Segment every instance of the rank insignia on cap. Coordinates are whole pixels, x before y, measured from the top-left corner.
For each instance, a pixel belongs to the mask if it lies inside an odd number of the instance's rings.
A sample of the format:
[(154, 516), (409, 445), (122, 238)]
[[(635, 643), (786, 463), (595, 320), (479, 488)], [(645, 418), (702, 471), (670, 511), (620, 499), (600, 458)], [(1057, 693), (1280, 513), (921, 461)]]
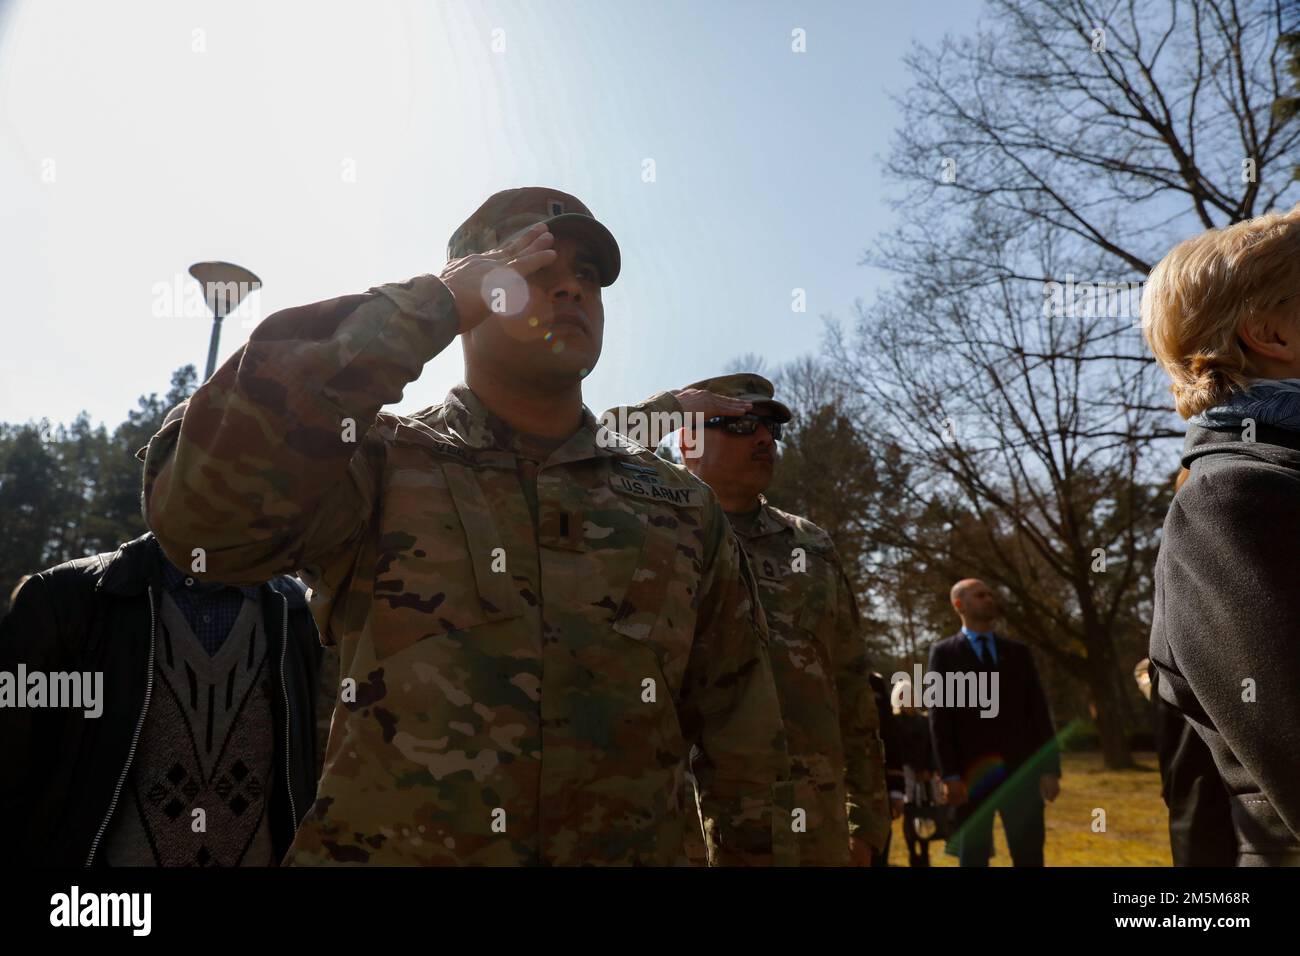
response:
[(549, 211), (551, 216), (557, 216), (564, 213), (564, 202), (555, 199), (549, 201)]

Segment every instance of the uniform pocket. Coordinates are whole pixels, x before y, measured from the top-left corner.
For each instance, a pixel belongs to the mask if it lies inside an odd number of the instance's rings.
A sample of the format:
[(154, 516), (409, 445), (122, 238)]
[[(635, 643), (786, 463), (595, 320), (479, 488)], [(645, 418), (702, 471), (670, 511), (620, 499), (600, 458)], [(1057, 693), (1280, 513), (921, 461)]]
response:
[(815, 636), (821, 636), (823, 628), (823, 622), (826, 618), (826, 608), (820, 602), (812, 600), (805, 600), (802, 607), (798, 613), (796, 624), (800, 629), (810, 632)]
[(462, 464), (429, 460), (422, 455), (389, 473), (375, 565), (373, 605), (379, 617), (371, 629), (375, 653), (380, 660), (425, 639), (523, 615), (523, 606), (510, 575), (500, 570), (504, 546), (491, 510), (473, 469)]
[(685, 614), (678, 613), (678, 599), (670, 593), (675, 577), (681, 573), (677, 565), (677, 536), (667, 529), (653, 527), (647, 532), (637, 564), (611, 622), (613, 631), (649, 647), (655, 654), (664, 677), (674, 697), (679, 694), (688, 661), (693, 635)]
[(806, 571), (793, 576), (801, 579), (798, 589), (801, 601), (796, 618), (797, 626), (818, 636), (824, 641), (829, 641), (828, 634), (833, 625), (837, 611), (839, 571), (836, 565), (819, 554), (813, 553), (808, 556)]
[(638, 561), (621, 601), (611, 621), (614, 630), (636, 640), (651, 642), (665, 602), (669, 583), (675, 570), (676, 536), (659, 529), (652, 529), (646, 534)]
[(758, 572), (758, 590), (767, 620), (778, 671), (784, 671), (786, 680), (790, 680), (790, 672), (800, 672), (802, 680), (813, 678), (824, 681), (830, 671), (832, 656), (830, 628), (833, 621), (825, 590), (826, 576), (823, 562), (815, 559), (809, 561), (805, 570), (795, 571), (790, 564), (770, 555), (751, 561)]
[(610, 639), (630, 639), (653, 653), (672, 695), (678, 695), (692, 644), (696, 612), (692, 604), (699, 574), (692, 566), (691, 549), (682, 547), (697, 526), (703, 501), (701, 488), (675, 488), (661, 482), (654, 467), (630, 468), (623, 463), (614, 468), (604, 462), (581, 493), (566, 504), (581, 515), (581, 541), (563, 580), (582, 616), (594, 617)]

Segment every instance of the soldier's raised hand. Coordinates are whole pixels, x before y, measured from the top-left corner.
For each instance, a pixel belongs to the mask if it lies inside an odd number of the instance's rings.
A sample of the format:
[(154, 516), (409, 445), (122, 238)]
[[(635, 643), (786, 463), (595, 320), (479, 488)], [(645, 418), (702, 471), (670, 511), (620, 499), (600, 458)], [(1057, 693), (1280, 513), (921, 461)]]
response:
[(484, 253), (476, 253), (448, 262), (439, 277), (452, 293), (459, 318), (459, 329), (462, 334), (479, 325), (490, 311), (493, 289), (513, 285), (506, 277), (493, 278), (493, 273), (500, 275), (500, 270), (507, 269), (524, 278), (554, 262), (557, 254), (553, 247), (554, 238), (544, 223), (538, 223), (494, 249)]
[(753, 404), (746, 400), (722, 396), (705, 389), (689, 388), (674, 390), (673, 394), (681, 405), (682, 411), (688, 414), (700, 412), (707, 418), (719, 416), (730, 417), (739, 417), (750, 411)]

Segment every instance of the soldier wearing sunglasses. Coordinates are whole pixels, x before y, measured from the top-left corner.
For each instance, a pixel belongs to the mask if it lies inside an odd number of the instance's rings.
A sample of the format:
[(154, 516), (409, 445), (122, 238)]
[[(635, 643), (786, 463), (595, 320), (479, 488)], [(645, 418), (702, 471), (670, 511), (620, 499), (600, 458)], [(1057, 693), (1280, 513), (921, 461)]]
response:
[(742, 545), (755, 576), (770, 635), (774, 674), (788, 741), (795, 791), (789, 822), (802, 865), (870, 865), (873, 852), (882, 852), (890, 824), (878, 712), (868, 679), (870, 670), (854, 597), (830, 536), (811, 522), (773, 507), (763, 496), (773, 477), (776, 444), (793, 413), (774, 397), (773, 384), (761, 376), (745, 373), (712, 378), (675, 391), (659, 393), (643, 404), (605, 413), (628, 417), (684, 413), (687, 424), (681, 431), (682, 453), (687, 468), (715, 491)]

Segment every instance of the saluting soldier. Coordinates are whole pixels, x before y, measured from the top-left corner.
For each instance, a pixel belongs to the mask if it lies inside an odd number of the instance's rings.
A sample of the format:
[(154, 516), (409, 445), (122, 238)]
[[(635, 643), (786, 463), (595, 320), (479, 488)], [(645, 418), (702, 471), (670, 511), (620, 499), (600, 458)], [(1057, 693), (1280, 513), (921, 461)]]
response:
[[(285, 859), (291, 864), (683, 864), (688, 753), (704, 804), (720, 818), (720, 863), (773, 863), (773, 802), (788, 784), (789, 767), (765, 631), (752, 577), (715, 495), (688, 472), (601, 428), (582, 402), (582, 382), (600, 356), (604, 325), (602, 290), (618, 277), (621, 254), (612, 235), (577, 198), (554, 189), (532, 187), (495, 193), (454, 233), (442, 272), (276, 313), (193, 395), (182, 419), (152, 438), (146, 466), (147, 519), (170, 557), (204, 576), (238, 584), (301, 568), (324, 639), (340, 644), (341, 685), (317, 797)], [(442, 403), (406, 417), (379, 411), (459, 335), (466, 375)]]
[[(810, 521), (771, 506), (763, 494), (772, 481), (776, 444), (793, 413), (775, 398), (773, 384), (761, 375), (746, 373), (715, 377), (675, 391), (660, 392), (641, 404), (608, 410), (602, 420), (625, 422), (655, 444), (665, 428), (682, 423), (682, 451), (687, 468), (715, 491), (737, 534), (755, 574), (771, 640), (775, 678), (788, 740), (795, 799), (786, 824), (792, 831), (802, 865), (871, 865), (873, 853), (883, 852), (890, 826), (879, 715), (855, 598), (830, 536)], [(706, 832), (714, 826), (702, 804)]]

